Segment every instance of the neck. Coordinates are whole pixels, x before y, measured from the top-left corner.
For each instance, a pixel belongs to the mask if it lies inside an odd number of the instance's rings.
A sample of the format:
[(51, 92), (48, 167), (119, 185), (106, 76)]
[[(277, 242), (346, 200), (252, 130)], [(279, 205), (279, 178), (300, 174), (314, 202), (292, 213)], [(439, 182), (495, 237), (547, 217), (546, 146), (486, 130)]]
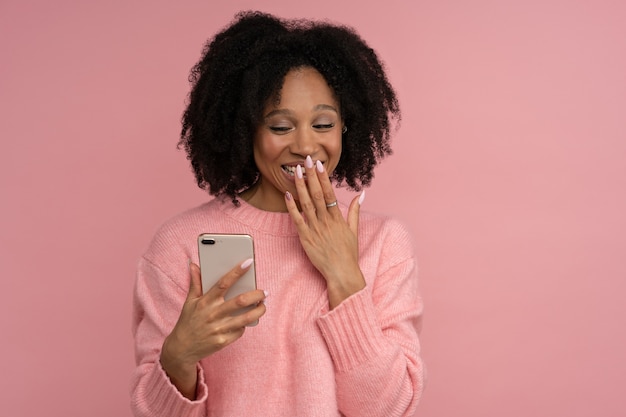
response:
[(261, 210), (272, 212), (287, 212), (287, 208), (284, 200), (284, 196), (277, 191), (271, 195), (267, 195), (269, 192), (259, 185), (262, 180), (260, 180), (251, 187), (239, 194), (239, 197), (251, 205)]

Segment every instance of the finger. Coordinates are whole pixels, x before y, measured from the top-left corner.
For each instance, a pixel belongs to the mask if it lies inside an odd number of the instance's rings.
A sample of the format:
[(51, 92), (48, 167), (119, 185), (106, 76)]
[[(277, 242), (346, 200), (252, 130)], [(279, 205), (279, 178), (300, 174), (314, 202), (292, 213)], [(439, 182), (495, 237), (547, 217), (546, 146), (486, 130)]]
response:
[[(231, 316), (232, 318), (229, 322), (229, 329), (243, 327), (255, 322), (266, 313), (266, 306), (264, 302), (265, 298), (263, 295), (263, 299), (247, 306), (247, 308), (242, 309), (243, 306), (237, 303), (230, 303), (231, 300), (223, 305), (225, 315)], [(228, 310), (225, 308), (228, 304)]]
[(221, 308), (223, 312), (231, 314), (240, 310), (258, 305), (260, 303), (266, 298), (266, 293), (261, 290), (252, 290), (240, 294), (226, 301)]
[(318, 179), (320, 183), (326, 208), (329, 212), (333, 212), (340, 213), (339, 207), (335, 204), (334, 206), (328, 207), (329, 204), (337, 203), (337, 199), (333, 189), (332, 184), (328, 175), (322, 163), (318, 160), (316, 163), (316, 171)]
[(296, 203), (292, 195), (288, 190), (285, 194), (285, 201), (288, 211), (294, 222), (299, 233), (304, 232), (306, 224), (304, 218), (299, 211)]
[(266, 306), (264, 303), (260, 303), (253, 309), (241, 316), (244, 321), (244, 326), (253, 325), (257, 324), (259, 320), (266, 312)]
[(318, 215), (321, 214), (326, 213), (326, 202), (320, 181), (318, 177), (318, 173), (315, 165), (314, 165), (311, 157), (307, 156), (305, 160), (306, 183), (309, 195)]
[(212, 298), (215, 296), (220, 297), (224, 297), (229, 288), (240, 278), (249, 270), (253, 262), (253, 258), (249, 258), (233, 268), (218, 280), (218, 282), (211, 288), (207, 294), (210, 293)]
[(302, 167), (299, 165), (297, 165), (296, 170), (295, 183), (298, 196), (297, 197), (300, 204), (301, 209), (307, 219), (313, 219), (315, 214), (316, 208), (311, 199), (307, 185), (305, 180), (303, 176), (304, 172)]
[(352, 232), (357, 236), (358, 234), (358, 226), (360, 210), (361, 204), (363, 203), (365, 196), (365, 191), (363, 190), (359, 196), (354, 198), (351, 203), (348, 212), (347, 222)]
[(200, 271), (199, 266), (193, 263), (189, 262), (190, 281), (190, 285), (187, 299), (189, 300), (201, 297), (203, 294), (201, 275)]

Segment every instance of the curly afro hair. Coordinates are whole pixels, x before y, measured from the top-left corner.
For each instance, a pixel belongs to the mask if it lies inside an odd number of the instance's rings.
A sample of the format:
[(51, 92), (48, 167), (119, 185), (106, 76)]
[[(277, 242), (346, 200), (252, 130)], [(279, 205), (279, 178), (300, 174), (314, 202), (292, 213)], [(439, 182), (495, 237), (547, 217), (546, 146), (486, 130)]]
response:
[(278, 100), (286, 73), (297, 67), (313, 67), (323, 76), (334, 93), (339, 103), (344, 124), (349, 128), (342, 136), (342, 152), (338, 165), (332, 174), (332, 179), (339, 187), (345, 181), (350, 188), (357, 191), (371, 183), (374, 168), (380, 160), (391, 153), (390, 134), (393, 125), (400, 122), (400, 110), (396, 95), (374, 50), (368, 46), (354, 30), (348, 27), (306, 20), (285, 20), (259, 12), (241, 12), (231, 24), (206, 43), (200, 61), (192, 68), (189, 78), (192, 87), (182, 121), (182, 128), (179, 146), (185, 149), (199, 186), (215, 196), (228, 195), (237, 206), (237, 194), (253, 186), (260, 175), (253, 158), (253, 139), (257, 128), (262, 121), (262, 112), (269, 100)]

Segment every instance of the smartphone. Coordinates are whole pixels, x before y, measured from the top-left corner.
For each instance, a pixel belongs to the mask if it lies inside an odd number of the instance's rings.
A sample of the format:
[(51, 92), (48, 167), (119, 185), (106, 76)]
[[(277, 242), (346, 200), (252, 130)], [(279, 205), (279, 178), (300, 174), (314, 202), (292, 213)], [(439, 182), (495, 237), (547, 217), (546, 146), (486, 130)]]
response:
[[(234, 267), (246, 260), (254, 257), (254, 248), (252, 236), (245, 234), (219, 234), (203, 233), (198, 236), (198, 249), (202, 281), (202, 287), (205, 294), (223, 276)], [(256, 289), (255, 263), (252, 267), (231, 286), (224, 296), (228, 300), (242, 293)], [(236, 311), (235, 315), (241, 314), (255, 307), (251, 306)], [(256, 321), (249, 326), (257, 325)]]

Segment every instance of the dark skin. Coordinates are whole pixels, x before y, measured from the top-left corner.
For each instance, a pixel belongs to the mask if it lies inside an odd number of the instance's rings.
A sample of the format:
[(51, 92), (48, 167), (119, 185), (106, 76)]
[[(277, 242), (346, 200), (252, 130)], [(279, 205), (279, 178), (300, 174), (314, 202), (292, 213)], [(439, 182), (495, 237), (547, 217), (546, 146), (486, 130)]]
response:
[[(348, 210), (347, 221), (343, 216), (338, 206), (326, 207), (337, 200), (330, 180), (322, 164), (318, 163), (314, 164), (307, 158), (303, 172), (307, 178), (296, 176), (296, 186), (299, 198), (297, 203), (289, 193), (285, 195), (286, 206), (298, 230), (300, 241), (310, 260), (326, 279), (330, 310), (334, 308), (347, 298), (365, 287), (365, 281), (358, 263), (358, 247), (357, 234), (360, 205), (363, 195), (354, 198)], [(302, 212), (298, 210), (298, 202)]]

